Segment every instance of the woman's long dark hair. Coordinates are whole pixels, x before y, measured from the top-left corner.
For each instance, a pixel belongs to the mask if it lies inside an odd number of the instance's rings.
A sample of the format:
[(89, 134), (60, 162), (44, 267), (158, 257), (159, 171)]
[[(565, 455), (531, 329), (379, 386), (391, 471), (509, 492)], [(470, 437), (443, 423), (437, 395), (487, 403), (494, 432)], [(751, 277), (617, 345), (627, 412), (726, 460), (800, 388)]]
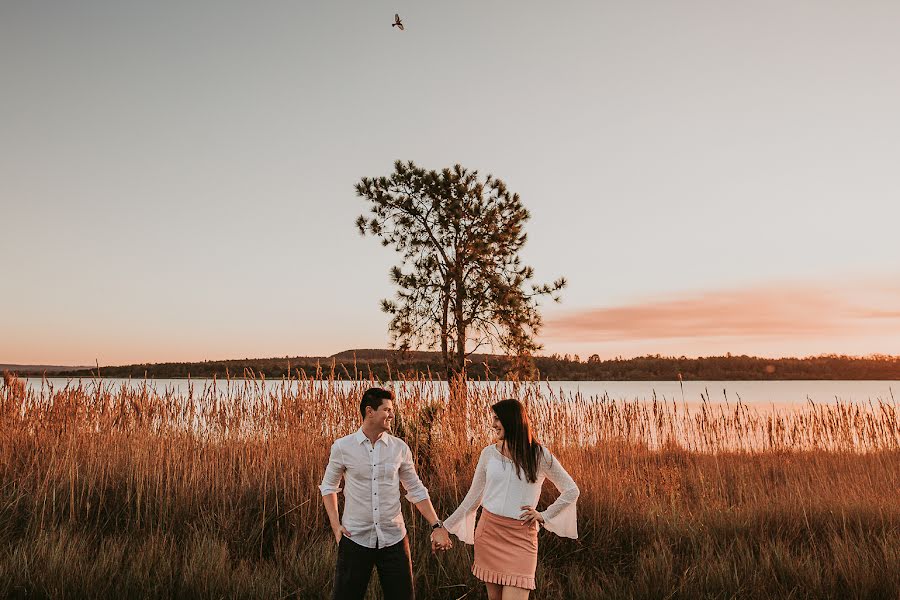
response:
[(529, 419), (522, 403), (514, 399), (505, 399), (496, 403), (491, 407), (503, 426), (504, 432), (504, 441), (516, 470), (516, 474), (521, 480), (521, 472), (524, 471), (526, 480), (534, 484), (537, 480), (538, 465), (542, 452), (542, 447), (532, 435)]

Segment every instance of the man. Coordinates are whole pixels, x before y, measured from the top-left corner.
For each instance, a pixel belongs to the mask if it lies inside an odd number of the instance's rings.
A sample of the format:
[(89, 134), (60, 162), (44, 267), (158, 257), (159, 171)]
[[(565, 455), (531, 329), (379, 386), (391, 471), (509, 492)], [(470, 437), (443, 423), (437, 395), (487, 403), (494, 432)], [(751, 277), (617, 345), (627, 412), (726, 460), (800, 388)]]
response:
[[(335, 441), (332, 446), (329, 461), (320, 487), (325, 507), (338, 547), (333, 600), (360, 600), (365, 596), (373, 567), (377, 568), (385, 600), (411, 600), (415, 598), (409, 543), (401, 510), (399, 484), (403, 484), (407, 497), (432, 526), (432, 549), (447, 550), (452, 544), (447, 531), (437, 516), (426, 489), (416, 473), (411, 451), (405, 442), (389, 434), (394, 418), (393, 393), (380, 388), (371, 388), (363, 394), (360, 405), (362, 425), (358, 431)], [(343, 475), (345, 503), (343, 520), (339, 519), (337, 495)]]

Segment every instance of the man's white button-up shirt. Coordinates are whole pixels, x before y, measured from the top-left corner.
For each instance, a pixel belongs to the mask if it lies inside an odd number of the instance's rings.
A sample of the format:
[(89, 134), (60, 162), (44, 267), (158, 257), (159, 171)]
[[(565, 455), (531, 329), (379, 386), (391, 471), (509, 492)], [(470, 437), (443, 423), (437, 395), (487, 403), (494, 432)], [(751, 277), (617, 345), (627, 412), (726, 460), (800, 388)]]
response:
[(409, 501), (415, 504), (430, 497), (428, 492), (416, 473), (411, 452), (407, 443), (384, 432), (373, 445), (360, 428), (356, 433), (337, 439), (331, 447), (330, 457), (320, 488), (323, 496), (341, 491), (340, 480), (344, 478), (344, 492), (345, 501), (342, 524), (351, 534), (350, 539), (357, 544), (371, 548), (386, 547), (401, 541), (407, 534), (401, 510), (399, 483), (402, 483)]

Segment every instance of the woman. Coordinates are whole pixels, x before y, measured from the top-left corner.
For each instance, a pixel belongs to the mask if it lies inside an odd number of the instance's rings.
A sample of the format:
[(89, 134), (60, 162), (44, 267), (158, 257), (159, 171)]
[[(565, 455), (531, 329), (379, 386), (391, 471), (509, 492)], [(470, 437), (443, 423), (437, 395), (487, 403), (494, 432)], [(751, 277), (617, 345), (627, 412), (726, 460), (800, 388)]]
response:
[[(470, 489), (459, 507), (444, 523), (447, 530), (464, 542), (475, 546), (472, 573), (486, 583), (489, 600), (524, 600), (535, 587), (535, 573), (537, 561), (537, 536), (540, 525), (562, 537), (577, 538), (576, 501), (579, 495), (578, 487), (556, 458), (533, 438), (524, 406), (516, 399), (507, 399), (492, 405), (493, 427), (499, 442), (488, 446), (481, 452)], [(550, 479), (560, 492), (560, 497), (544, 511), (536, 511), (544, 478)], [(475, 517), (479, 506), (483, 506), (476, 530)]]

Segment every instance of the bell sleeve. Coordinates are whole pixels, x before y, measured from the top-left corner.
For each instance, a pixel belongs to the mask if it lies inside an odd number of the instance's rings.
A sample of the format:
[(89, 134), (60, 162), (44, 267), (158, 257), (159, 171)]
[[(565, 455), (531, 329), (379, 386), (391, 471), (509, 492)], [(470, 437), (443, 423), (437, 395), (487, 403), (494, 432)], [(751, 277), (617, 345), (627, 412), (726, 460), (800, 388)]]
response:
[(538, 511), (544, 520), (543, 527), (559, 536), (576, 539), (578, 537), (576, 503), (580, 491), (577, 485), (558, 460), (546, 448), (543, 464), (544, 474), (560, 492), (559, 498), (543, 511)]
[(487, 462), (486, 453), (482, 451), (477, 464), (470, 489), (455, 512), (444, 521), (444, 525), (447, 531), (457, 536), (462, 542), (473, 545), (477, 510), (481, 503), (486, 483), (486, 466)]

